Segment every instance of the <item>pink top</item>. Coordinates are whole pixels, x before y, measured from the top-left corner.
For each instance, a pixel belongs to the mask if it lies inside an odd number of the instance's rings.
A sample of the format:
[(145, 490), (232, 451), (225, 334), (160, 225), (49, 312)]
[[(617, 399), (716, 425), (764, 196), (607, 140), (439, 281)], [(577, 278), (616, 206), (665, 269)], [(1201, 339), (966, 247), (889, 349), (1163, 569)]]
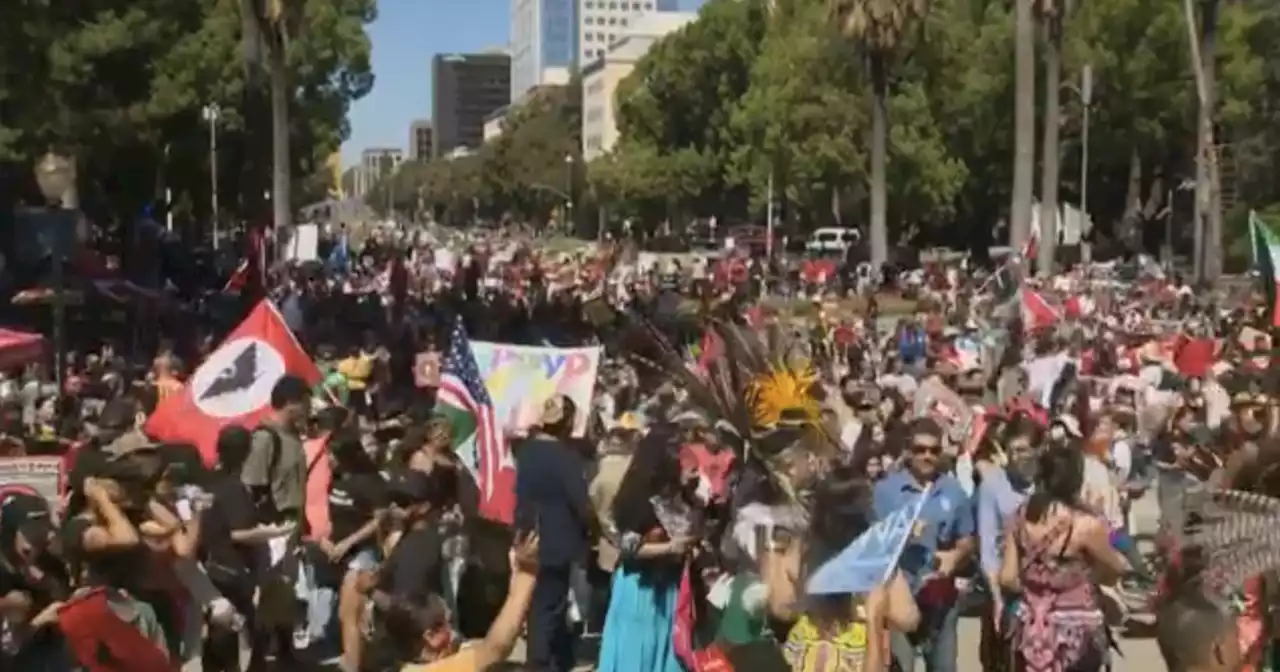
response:
[(327, 447), (328, 435), (304, 441), (304, 449), (309, 470), (304, 495), (304, 510), (309, 529), (309, 538), (316, 539), (327, 538), (331, 530), (328, 500), (328, 495), (332, 480), (332, 466), (324, 452)]

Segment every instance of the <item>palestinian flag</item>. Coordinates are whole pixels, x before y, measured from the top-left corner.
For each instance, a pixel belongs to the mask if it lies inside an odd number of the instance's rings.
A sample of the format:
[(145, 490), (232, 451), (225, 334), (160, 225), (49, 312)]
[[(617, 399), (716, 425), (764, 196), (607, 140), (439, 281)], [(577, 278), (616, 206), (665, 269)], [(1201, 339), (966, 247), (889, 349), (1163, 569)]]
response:
[(1255, 213), (1251, 212), (1249, 223), (1255, 267), (1259, 274), (1265, 296), (1265, 303), (1271, 326), (1280, 326), (1280, 290), (1280, 237)]

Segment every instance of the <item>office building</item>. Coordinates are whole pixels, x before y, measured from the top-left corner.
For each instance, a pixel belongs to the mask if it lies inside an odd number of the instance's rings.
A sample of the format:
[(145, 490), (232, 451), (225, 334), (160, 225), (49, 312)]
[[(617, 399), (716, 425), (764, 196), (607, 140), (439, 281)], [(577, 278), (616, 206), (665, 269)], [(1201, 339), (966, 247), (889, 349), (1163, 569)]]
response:
[(363, 151), (356, 175), (355, 193), (349, 195), (355, 198), (364, 198), (380, 180), (393, 175), (403, 161), (404, 157), (403, 151), (397, 148), (370, 148)]
[(615, 111), (615, 96), (618, 84), (631, 73), (639, 59), (659, 40), (696, 19), (696, 12), (655, 12), (638, 17), (620, 32), (599, 58), (585, 65), (582, 71), (582, 152), (584, 160), (589, 161), (610, 151), (618, 139)]
[(412, 122), (409, 131), (408, 157), (410, 161), (429, 161), (433, 156), (433, 129), (431, 120), (418, 119)]
[(512, 102), (519, 102), (533, 89), (542, 85), (563, 85), (567, 83), (576, 60), (578, 31), (576, 16), (580, 0), (511, 0), (510, 18), (511, 62), (510, 96)]
[(483, 143), (485, 117), (510, 103), (511, 56), (501, 53), (480, 54), (437, 54), (433, 60), (433, 88), (432, 113), (433, 130), (432, 157), (439, 157), (461, 147), (476, 149)]
[(655, 12), (677, 13), (679, 0), (577, 0), (580, 7), (577, 26), (577, 41), (580, 57), (580, 67), (585, 68), (594, 61), (604, 56), (610, 44), (621, 38), (630, 26), (643, 15)]

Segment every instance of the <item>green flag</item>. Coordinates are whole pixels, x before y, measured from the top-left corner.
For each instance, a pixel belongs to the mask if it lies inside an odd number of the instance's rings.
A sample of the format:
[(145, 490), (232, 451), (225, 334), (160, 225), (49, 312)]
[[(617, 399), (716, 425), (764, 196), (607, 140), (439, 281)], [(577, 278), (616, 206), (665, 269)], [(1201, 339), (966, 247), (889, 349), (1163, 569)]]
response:
[(1266, 299), (1265, 307), (1268, 313), (1268, 319), (1272, 326), (1280, 326), (1280, 306), (1276, 305), (1280, 294), (1277, 290), (1280, 285), (1280, 277), (1277, 273), (1280, 256), (1280, 237), (1255, 213), (1251, 211), (1249, 221), (1251, 245), (1254, 258), (1254, 267), (1258, 272)]

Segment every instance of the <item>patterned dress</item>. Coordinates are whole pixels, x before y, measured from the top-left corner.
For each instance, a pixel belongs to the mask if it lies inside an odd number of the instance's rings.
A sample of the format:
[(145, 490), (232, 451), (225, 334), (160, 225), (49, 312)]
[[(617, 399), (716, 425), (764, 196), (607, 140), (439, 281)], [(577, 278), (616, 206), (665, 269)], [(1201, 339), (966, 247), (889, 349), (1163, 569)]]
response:
[(830, 631), (825, 631), (817, 627), (808, 616), (802, 616), (792, 628), (783, 647), (783, 654), (793, 672), (862, 672), (868, 646), (868, 632), (865, 623), (855, 620)]
[(1088, 672), (1105, 668), (1109, 640), (1102, 611), (1096, 599), (1089, 566), (1084, 559), (1063, 556), (1073, 528), (1071, 518), (1062, 519), (1046, 534), (1039, 539), (1032, 539), (1028, 533), (1026, 520), (1021, 512), (1015, 525), (1014, 537), (1019, 549), (1021, 582), (1023, 590), (1014, 626), (1013, 645), (1019, 668), (1025, 672)]

